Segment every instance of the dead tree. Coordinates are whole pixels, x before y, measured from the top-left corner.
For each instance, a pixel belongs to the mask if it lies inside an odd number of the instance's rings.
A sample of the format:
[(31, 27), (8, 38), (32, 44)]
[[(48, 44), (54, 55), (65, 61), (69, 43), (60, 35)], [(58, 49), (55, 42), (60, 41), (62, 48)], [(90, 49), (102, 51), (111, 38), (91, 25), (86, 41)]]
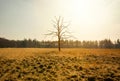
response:
[(53, 37), (57, 37), (58, 43), (58, 50), (61, 51), (61, 40), (67, 39), (67, 38), (71, 37), (70, 32), (68, 30), (69, 23), (64, 22), (64, 18), (60, 16), (57, 18), (56, 16), (54, 20), (52, 20), (53, 24), (54, 30), (49, 30), (49, 33), (45, 35), (52, 35)]

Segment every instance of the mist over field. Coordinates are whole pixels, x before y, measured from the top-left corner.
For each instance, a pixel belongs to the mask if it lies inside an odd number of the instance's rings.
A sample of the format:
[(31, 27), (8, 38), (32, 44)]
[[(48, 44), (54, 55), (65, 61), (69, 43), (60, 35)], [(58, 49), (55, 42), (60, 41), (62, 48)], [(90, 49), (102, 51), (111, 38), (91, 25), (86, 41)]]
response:
[(0, 0), (0, 81), (120, 81), (120, 0)]

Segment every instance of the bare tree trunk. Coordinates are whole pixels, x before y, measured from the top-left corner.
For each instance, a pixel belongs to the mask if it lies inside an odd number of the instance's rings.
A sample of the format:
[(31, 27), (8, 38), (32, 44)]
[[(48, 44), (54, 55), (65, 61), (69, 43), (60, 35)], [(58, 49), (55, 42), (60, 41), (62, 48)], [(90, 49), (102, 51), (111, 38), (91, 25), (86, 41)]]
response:
[(61, 46), (60, 41), (61, 43), (60, 38), (58, 38), (58, 48), (60, 52), (61, 50)]
[(61, 43), (61, 39), (60, 32), (61, 34), (60, 30), (61, 32), (60, 28), (61, 30), (60, 25), (60, 16), (57, 23), (58, 28), (57, 26), (58, 30), (58, 50), (61, 51), (60, 43), (61, 45), (60, 41)]

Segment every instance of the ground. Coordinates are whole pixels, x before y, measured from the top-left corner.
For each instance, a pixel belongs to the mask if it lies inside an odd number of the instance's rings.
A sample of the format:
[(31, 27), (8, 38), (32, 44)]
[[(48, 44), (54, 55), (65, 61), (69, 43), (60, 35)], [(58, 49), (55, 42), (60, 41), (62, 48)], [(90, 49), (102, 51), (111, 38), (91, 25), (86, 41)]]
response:
[(65, 48), (60, 52), (56, 51), (58, 50), (54, 48), (49, 49), (47, 48), (1, 48), (0, 51), (0, 81), (120, 81), (120, 49), (92, 49), (72, 48), (68, 48), (70, 49)]

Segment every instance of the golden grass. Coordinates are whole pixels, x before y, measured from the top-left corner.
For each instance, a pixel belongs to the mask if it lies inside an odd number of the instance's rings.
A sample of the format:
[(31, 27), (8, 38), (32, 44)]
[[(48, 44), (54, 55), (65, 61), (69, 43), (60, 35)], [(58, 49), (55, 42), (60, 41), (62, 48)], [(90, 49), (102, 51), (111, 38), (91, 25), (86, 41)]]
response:
[(47, 81), (45, 80), (54, 81), (110, 81), (108, 80), (115, 81), (119, 81), (120, 73), (120, 49), (95, 49), (75, 48), (62, 48), (62, 50), (60, 53), (57, 48), (1, 48), (0, 51), (0, 75), (0, 81), (10, 80), (13, 81)]
[(62, 51), (60, 52), (59, 53), (57, 48), (1, 48), (0, 51), (0, 56), (4, 56), (8, 58), (22, 58), (24, 57), (37, 55), (42, 54), (52, 54), (50, 55), (54, 54), (52, 55), (56, 54), (60, 56), (81, 56), (94, 54), (97, 55), (113, 55), (117, 56), (120, 55), (120, 49), (92, 49), (78, 48), (62, 48)]
[[(53, 49), (48, 49), (40, 48), (42, 49), (38, 48), (1, 48), (0, 51), (0, 56), (4, 56), (8, 58), (19, 58), (17, 59), (29, 56), (32, 56), (38, 54), (43, 54), (53, 50)], [(56, 49), (54, 49), (54, 50), (55, 50)]]

